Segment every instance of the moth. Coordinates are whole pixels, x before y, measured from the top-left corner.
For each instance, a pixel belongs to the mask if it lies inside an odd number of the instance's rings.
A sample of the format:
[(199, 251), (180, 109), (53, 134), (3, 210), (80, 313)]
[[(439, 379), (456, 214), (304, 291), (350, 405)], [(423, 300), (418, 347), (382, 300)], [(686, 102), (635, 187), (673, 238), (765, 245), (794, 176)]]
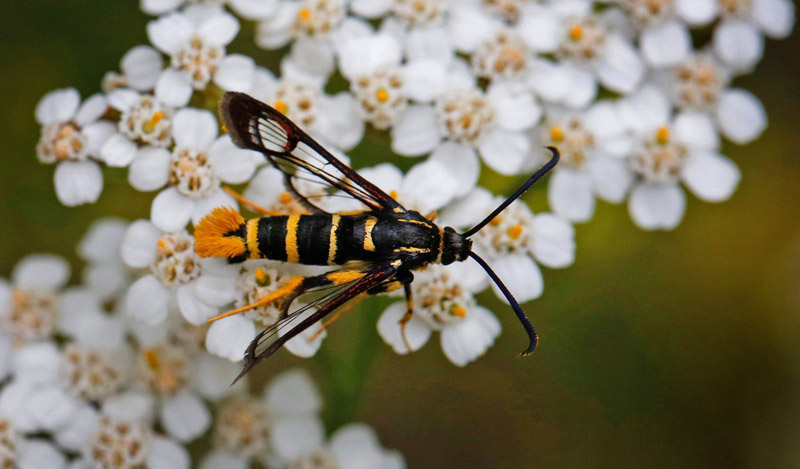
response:
[[(506, 298), (528, 334), (529, 343), (522, 356), (530, 354), (537, 346), (538, 336), (523, 310), (508, 289), (485, 261), (471, 250), (473, 236), (557, 164), (560, 155), (555, 147), (547, 147), (553, 156), (518, 189), (477, 225), (462, 234), (450, 227), (441, 227), (416, 211), (408, 209), (341, 161), (276, 109), (243, 93), (229, 92), (222, 97), (220, 115), (233, 142), (240, 147), (261, 152), (269, 162), (283, 174), (285, 188), (305, 209), (307, 213), (295, 214), (277, 213), (263, 209), (240, 197), (242, 202), (261, 212), (263, 216), (246, 220), (232, 207), (218, 207), (200, 221), (194, 232), (196, 252), (202, 257), (222, 257), (234, 264), (250, 259), (268, 259), (308, 265), (328, 265), (339, 267), (320, 275), (294, 276), (282, 283), (274, 292), (254, 303), (210, 319), (215, 320), (265, 305), (276, 305), (280, 313), (278, 321), (258, 334), (246, 350), (243, 369), (237, 380), (291, 339), (319, 321), (337, 311), (325, 327), (340, 315), (346, 305), (364, 297), (404, 289), (407, 311), (399, 322), (406, 345), (411, 349), (405, 336), (405, 326), (414, 313), (411, 285), (414, 271), (435, 263), (446, 265), (471, 258), (482, 267)], [(358, 202), (360, 210), (334, 213), (325, 210), (320, 202), (320, 190), (308, 190), (309, 182), (314, 183), (328, 195), (344, 196)], [(292, 303), (301, 296), (315, 291), (319, 297), (306, 305), (290, 311)]]

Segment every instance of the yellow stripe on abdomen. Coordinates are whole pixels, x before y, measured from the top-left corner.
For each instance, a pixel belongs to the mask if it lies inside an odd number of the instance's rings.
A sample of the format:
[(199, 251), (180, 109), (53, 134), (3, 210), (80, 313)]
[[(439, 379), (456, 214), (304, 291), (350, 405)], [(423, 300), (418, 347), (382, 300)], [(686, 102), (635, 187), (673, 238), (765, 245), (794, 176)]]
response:
[(287, 258), (287, 262), (294, 263), (299, 263), (299, 255), (297, 241), (297, 229), (301, 215), (290, 215), (287, 220), (285, 244)]
[(328, 259), (327, 261), (329, 265), (334, 265), (337, 251), (337, 237), (336, 233), (338, 228), (339, 222), (341, 217), (338, 215), (332, 215), (331, 221), (331, 225), (329, 242)]
[(250, 254), (250, 259), (256, 259), (260, 258), (260, 254), (258, 242), (258, 234), (259, 218), (255, 218), (247, 221), (246, 230), (246, 242), (247, 248)]

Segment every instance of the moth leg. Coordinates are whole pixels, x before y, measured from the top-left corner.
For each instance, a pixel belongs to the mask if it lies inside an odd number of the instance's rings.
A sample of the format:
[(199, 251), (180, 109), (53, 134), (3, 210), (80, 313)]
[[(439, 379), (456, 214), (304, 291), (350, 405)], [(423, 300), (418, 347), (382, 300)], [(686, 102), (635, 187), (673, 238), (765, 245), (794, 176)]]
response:
[(414, 311), (412, 291), (410, 282), (403, 285), (406, 298), (406, 305), (407, 311), (398, 322), (401, 328), (401, 335), (409, 353), (414, 352), (406, 335), (406, 324), (413, 318)]
[(259, 307), (268, 305), (280, 301), (282, 306), (288, 304), (307, 289), (307, 278), (300, 276), (293, 276), (282, 283), (278, 289), (261, 299), (249, 305), (232, 310), (207, 320), (208, 324), (209, 323)]
[(244, 205), (249, 207), (255, 211), (263, 214), (269, 216), (278, 216), (286, 214), (266, 209), (262, 207), (247, 199), (230, 188), (231, 187), (224, 187), (225, 192)]

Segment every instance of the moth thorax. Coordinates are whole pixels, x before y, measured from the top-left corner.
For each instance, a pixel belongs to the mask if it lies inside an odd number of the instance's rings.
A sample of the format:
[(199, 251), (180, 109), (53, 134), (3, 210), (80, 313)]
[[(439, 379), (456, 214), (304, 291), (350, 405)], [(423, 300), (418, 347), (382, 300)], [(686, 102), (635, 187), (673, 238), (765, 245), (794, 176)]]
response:
[(443, 265), (447, 265), (457, 261), (463, 261), (468, 257), (472, 244), (471, 240), (468, 239), (450, 227), (446, 227), (444, 230), (444, 235), (443, 250), (441, 258), (441, 262)]

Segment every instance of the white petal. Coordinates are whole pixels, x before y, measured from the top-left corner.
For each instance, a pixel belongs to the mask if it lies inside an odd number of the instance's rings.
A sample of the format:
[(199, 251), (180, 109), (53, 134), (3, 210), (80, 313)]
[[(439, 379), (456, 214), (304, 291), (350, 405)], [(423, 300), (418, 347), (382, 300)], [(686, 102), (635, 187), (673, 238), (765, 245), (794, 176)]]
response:
[(184, 318), (190, 323), (194, 325), (203, 325), (207, 320), (215, 315), (218, 311), (216, 308), (200, 300), (194, 292), (194, 284), (188, 284), (178, 287), (176, 296), (179, 309)]
[(654, 67), (659, 68), (675, 65), (685, 58), (689, 53), (692, 48), (691, 39), (687, 27), (678, 21), (670, 21), (646, 29), (642, 34), (640, 41), (640, 46), (644, 57), (647, 62)]
[(612, 35), (607, 38), (607, 43), (601, 59), (596, 64), (597, 71), (601, 82), (611, 90), (626, 94), (634, 90), (644, 76), (645, 68), (635, 49), (624, 39), (618, 35)]
[(405, 303), (394, 303), (387, 308), (380, 317), (377, 326), (378, 332), (386, 344), (391, 346), (396, 353), (403, 354), (418, 350), (429, 340), (431, 334), (431, 330), (424, 321), (415, 316), (406, 324), (405, 331), (405, 335), (412, 350), (409, 350), (403, 338), (402, 331), (399, 322), (406, 312)]
[(479, 306), (475, 306), (469, 310), (467, 318), (454, 324), (450, 324), (442, 330), (440, 339), (443, 352), (452, 363), (458, 366), (463, 366), (483, 355), (494, 342), (501, 330), (500, 323), (489, 310)]
[(35, 112), (36, 118), (40, 124), (45, 125), (53, 123), (70, 121), (76, 113), (80, 104), (80, 95), (75, 88), (65, 88), (52, 91), (46, 94), (37, 104)]
[(525, 10), (517, 25), (516, 29), (529, 48), (536, 52), (554, 52), (557, 50), (563, 26), (562, 23), (554, 11), (544, 6), (534, 5), (530, 5)]
[(234, 385), (230, 385), (241, 371), (241, 366), (231, 361), (204, 353), (199, 359), (193, 375), (195, 388), (204, 398), (213, 401), (218, 401), (224, 397), (238, 392), (242, 392), (247, 386), (247, 381), (246, 376)]
[(392, 0), (353, 0), (350, 4), (350, 9), (355, 14), (362, 17), (372, 19), (384, 16), (388, 11), (392, 3)]
[(82, 132), (87, 137), (86, 150), (87, 154), (93, 157), (101, 158), (101, 151), (107, 140), (117, 133), (117, 127), (114, 123), (107, 121), (97, 121), (83, 128)]
[(619, 101), (618, 108), (619, 115), (623, 122), (627, 124), (630, 128), (639, 133), (644, 132), (651, 131), (661, 126), (668, 124), (671, 113), (671, 105), (666, 95), (659, 89), (653, 86), (645, 86), (634, 94)]
[[(537, 264), (526, 254), (519, 253), (498, 257), (491, 260), (492, 267), (519, 303), (523, 303), (532, 300), (541, 296), (544, 287), (542, 274)], [(498, 298), (506, 301), (502, 293), (493, 283), (492, 288)]]
[(256, 335), (256, 331), (255, 326), (252, 321), (240, 315), (224, 318), (213, 322), (209, 328), (206, 337), (205, 344), (208, 351), (213, 354), (234, 361), (240, 361), (244, 358), (245, 352), (251, 341)]
[(465, 195), (471, 191), (476, 185), (480, 171), (480, 161), (473, 147), (453, 142), (444, 142), (437, 147), (429, 157), (429, 161), (435, 161), (443, 165), (451, 175), (457, 175), (459, 183), (455, 193), (456, 197), (460, 197)]
[(319, 39), (303, 38), (292, 43), (290, 52), (281, 63), (281, 68), (283, 79), (290, 78), (296, 76), (300, 79), (304, 79), (316, 83), (319, 87), (324, 87), (328, 77), (333, 73), (336, 63), (333, 49), (327, 41)]
[(58, 164), (54, 176), (54, 180), (57, 197), (62, 204), (69, 207), (96, 202), (103, 188), (103, 177), (102, 172), (98, 164), (92, 161), (82, 161), (78, 162), (64, 161)]
[(612, 203), (621, 203), (624, 199), (633, 181), (633, 175), (629, 167), (624, 160), (606, 157), (598, 155), (591, 159), (587, 163), (587, 168), (592, 177), (594, 189), (598, 197)]
[[(12, 365), (14, 374), (17, 379), (41, 385), (52, 383), (57, 380), (61, 363), (60, 353), (54, 342), (48, 341), (35, 342), (16, 349)], [(41, 386), (37, 386), (37, 390), (41, 388)]]
[(107, 94), (107, 98), (109, 105), (113, 108), (121, 112), (129, 110), (134, 104), (138, 102), (140, 98), (140, 94), (135, 90), (127, 88), (119, 88), (121, 89), (116, 89)]
[(155, 259), (157, 253), (156, 248), (156, 244), (159, 238), (162, 234), (160, 230), (147, 220), (137, 220), (129, 226), (122, 240), (120, 248), (120, 253), (123, 260), (128, 266), (136, 268), (144, 268), (149, 266)]
[(173, 69), (165, 69), (159, 76), (155, 86), (155, 95), (158, 100), (169, 106), (176, 107), (182, 107), (187, 105), (191, 97), (194, 90), (191, 84), (183, 72)]
[(409, 98), (421, 102), (429, 102), (433, 100), (444, 91), (447, 83), (446, 63), (440, 61), (427, 59), (421, 59), (406, 64), (402, 69), (403, 77), (403, 90)]
[(173, 119), (173, 135), (177, 146), (193, 149), (201, 151), (206, 150), (217, 137), (218, 127), (217, 122), (214, 116), (210, 111), (188, 108), (177, 111)]
[(221, 62), (218, 69), (215, 74), (213, 81), (224, 90), (229, 91), (247, 91), (252, 87), (255, 70), (255, 62), (252, 58), (239, 54), (232, 54), (226, 56)]
[(192, 223), (195, 224), (199, 223), (202, 218), (216, 207), (232, 207), (236, 209), (238, 208), (237, 202), (228, 194), (221, 189), (217, 189), (205, 197), (194, 200), (194, 205), (191, 214)]
[(211, 146), (208, 151), (209, 157), (214, 163), (214, 167), (217, 174), (223, 181), (232, 184), (240, 184), (248, 181), (254, 174), (256, 167), (256, 158), (259, 158), (260, 154), (254, 151), (241, 149), (234, 145), (229, 136), (225, 135), (216, 140)]
[(348, 92), (341, 92), (334, 96), (323, 100), (320, 107), (321, 111), (314, 128), (315, 133), (321, 135), (325, 141), (331, 142), (338, 148), (347, 151), (353, 148), (362, 140), (364, 133), (364, 123), (359, 115), (358, 106), (353, 96)]
[(29, 396), (30, 400), (28, 404), (32, 415), (44, 429), (51, 431), (67, 424), (78, 411), (78, 400), (67, 393), (57, 385), (44, 385), (39, 387)]
[(588, 221), (592, 217), (595, 207), (595, 201), (592, 181), (589, 174), (585, 171), (575, 170), (568, 168), (561, 168), (552, 175), (548, 184), (548, 201), (551, 208), (559, 215), (573, 222), (580, 223)]
[(170, 292), (154, 275), (146, 275), (132, 284), (127, 294), (125, 306), (126, 313), (136, 319), (147, 324), (154, 325), (160, 324), (166, 319), (168, 311), (168, 302), (170, 298)]
[(494, 202), (494, 197), (490, 192), (479, 186), (463, 197), (455, 200), (441, 211), (439, 219), (444, 226), (450, 226), (458, 228), (466, 228), (477, 224), (488, 212), (492, 210)]
[(795, 8), (794, 3), (790, 0), (753, 0), (753, 6), (752, 15), (755, 20), (764, 31), (766, 35), (774, 39), (782, 39), (787, 37), (792, 31), (795, 19)]
[(466, 7), (453, 9), (450, 13), (450, 20), (448, 24), (450, 35), (454, 46), (459, 52), (470, 53), (476, 49), (480, 44), (491, 39), (499, 25), (495, 20), (478, 9)]
[(491, 85), (487, 93), (487, 98), (495, 110), (495, 121), (502, 129), (510, 131), (522, 131), (530, 128), (538, 122), (542, 114), (542, 110), (530, 92), (514, 83), (500, 83)]
[(147, 457), (147, 469), (188, 469), (190, 466), (190, 456), (188, 451), (184, 446), (162, 437), (156, 436), (151, 443)]
[(687, 186), (698, 198), (710, 202), (720, 202), (729, 199), (738, 185), (742, 174), (734, 162), (719, 154), (707, 152), (701, 152), (693, 155), (687, 160), (682, 169), (682, 179)]
[(256, 43), (259, 47), (270, 50), (282, 47), (288, 43), (291, 38), (289, 31), (297, 17), (299, 4), (293, 2), (280, 2), (275, 15), (257, 24)]
[(281, 460), (292, 461), (309, 454), (320, 447), (324, 439), (324, 428), (321, 421), (315, 417), (305, 417), (303, 418), (297, 418), (281, 419), (274, 423), (272, 434), (272, 450)]
[(240, 26), (238, 20), (232, 15), (226, 12), (222, 12), (212, 16), (211, 18), (203, 22), (197, 30), (197, 34), (210, 44), (218, 46), (226, 46), (235, 38), (239, 31)]
[(292, 416), (299, 417), (318, 413), (322, 407), (322, 399), (316, 386), (310, 375), (302, 369), (291, 369), (280, 374), (271, 380), (264, 392), (264, 402), (271, 411), (282, 417)]
[(115, 265), (101, 264), (102, 265), (89, 266), (84, 270), (82, 278), (85, 284), (100, 297), (105, 300), (109, 300), (117, 296), (125, 286), (129, 284), (128, 274), (121, 267), (121, 265), (113, 264)]
[(252, 180), (243, 194), (245, 198), (261, 206), (270, 206), (276, 202), (278, 198), (285, 190), (282, 173), (270, 165), (260, 169)]
[(562, 102), (567, 106), (576, 109), (581, 109), (589, 105), (597, 97), (598, 91), (598, 86), (597, 81), (589, 71), (580, 68), (568, 63), (566, 67), (569, 72), (569, 91), (564, 97)]
[(120, 67), (125, 76), (130, 87), (140, 91), (146, 91), (154, 88), (163, 64), (161, 56), (158, 51), (148, 46), (141, 46), (136, 46), (125, 53), (121, 60)]
[(439, 123), (432, 106), (412, 105), (399, 117), (392, 130), (392, 149), (395, 153), (405, 156), (421, 156), (433, 150), (441, 139)]
[(183, 2), (183, 0), (140, 0), (140, 7), (144, 13), (156, 16), (173, 10), (180, 6)]
[(100, 157), (109, 167), (127, 167), (133, 160), (137, 153), (137, 145), (126, 137), (119, 133), (115, 133), (108, 138), (106, 142), (102, 145), (100, 152)]
[(19, 450), (19, 457), (16, 468), (21, 469), (39, 469), (43, 468), (54, 469), (63, 469), (66, 465), (66, 458), (53, 444), (37, 439), (29, 439), (21, 442)]
[(628, 208), (634, 223), (641, 228), (647, 230), (655, 230), (659, 229), (668, 230), (674, 229), (681, 221), (685, 211), (686, 199), (683, 190), (675, 184), (641, 184), (633, 190), (630, 197)]
[(533, 90), (546, 101), (559, 101), (563, 99), (571, 92), (570, 87), (573, 73), (586, 73), (577, 67), (568, 67), (564, 64), (544, 59), (537, 59), (530, 65), (529, 83)]
[(195, 285), (195, 294), (203, 301), (214, 306), (223, 306), (233, 301), (236, 294), (236, 272), (238, 272), (238, 267), (229, 265), (223, 259), (203, 259), (201, 265), (203, 269), (203, 273), (197, 281)]
[(237, 15), (245, 19), (252, 20), (258, 20), (268, 18), (275, 14), (278, 3), (278, 0), (230, 0), (228, 3)]
[(94, 122), (102, 116), (108, 108), (108, 102), (106, 98), (103, 94), (98, 93), (87, 98), (78, 110), (74, 119), (76, 123), (84, 127)]
[(720, 146), (719, 136), (712, 120), (710, 116), (706, 113), (690, 111), (684, 111), (677, 115), (672, 126), (675, 141), (683, 143), (689, 148), (693, 150), (715, 150)]
[(194, 205), (193, 201), (179, 193), (174, 187), (170, 187), (161, 191), (154, 199), (151, 208), (151, 213), (150, 218), (154, 225), (166, 232), (176, 232), (182, 230), (187, 224), (191, 218)]
[(137, 422), (149, 420), (152, 416), (154, 404), (154, 397), (143, 391), (133, 391), (129, 390), (108, 398), (102, 404), (101, 413), (110, 417), (115, 420), (126, 422)]
[(182, 47), (188, 43), (194, 31), (194, 27), (186, 16), (180, 13), (172, 13), (151, 21), (147, 25), (147, 34), (150, 41), (154, 46), (163, 52), (170, 54), (178, 52)]
[(732, 89), (723, 94), (718, 105), (717, 116), (721, 132), (730, 140), (740, 145), (748, 143), (758, 138), (767, 126), (767, 117), (763, 106), (756, 96), (745, 90), (739, 89)]
[(17, 430), (27, 433), (32, 433), (40, 430), (38, 421), (31, 416), (30, 407), (30, 398), (39, 384), (26, 380), (12, 380), (0, 389), (0, 409), (5, 417), (9, 419)]
[(146, 146), (139, 150), (134, 159), (130, 165), (128, 173), (128, 180), (132, 187), (140, 191), (152, 191), (160, 188), (167, 184), (169, 178), (170, 154), (166, 149), (162, 148)]
[(481, 156), (486, 165), (502, 175), (512, 175), (519, 174), (525, 166), (527, 161), (530, 157), (530, 150), (531, 144), (529, 138), (522, 134), (517, 132), (509, 132), (498, 129), (492, 129), (485, 132), (480, 138), (478, 144)]
[(435, 160), (429, 159), (412, 167), (407, 173), (400, 192), (402, 199), (415, 199), (414, 207), (422, 213), (428, 213), (443, 207), (456, 196), (460, 183), (457, 173), (451, 172), (449, 168)]
[(725, 64), (734, 69), (747, 71), (756, 65), (763, 55), (764, 40), (757, 28), (751, 23), (734, 19), (729, 19), (716, 26), (713, 37), (714, 52)]
[(163, 404), (162, 418), (161, 420), (169, 434), (180, 441), (187, 442), (191, 441), (203, 434), (210, 427), (211, 417), (209, 412), (203, 401), (193, 394), (187, 391), (184, 391), (175, 396), (168, 398)]
[(565, 220), (553, 214), (546, 213), (535, 216), (532, 226), (534, 242), (532, 248), (532, 253), (541, 264), (551, 268), (562, 268), (571, 265), (575, 258), (575, 232), (573, 226)]
[(370, 74), (380, 67), (399, 64), (402, 57), (401, 45), (394, 37), (387, 35), (375, 35), (371, 36), (351, 38), (345, 41), (339, 46), (338, 61), (339, 69), (344, 77), (350, 80), (362, 75)]
[(373, 167), (363, 168), (357, 172), (387, 193), (399, 190), (403, 181), (403, 175), (402, 171), (391, 163), (382, 163)]
[(26, 289), (39, 289), (47, 291), (56, 291), (65, 285), (70, 275), (70, 268), (68, 263), (62, 258), (58, 256), (47, 254), (36, 254), (26, 256), (15, 265), (11, 278), (16, 287)]
[(89, 437), (97, 430), (99, 422), (99, 414), (91, 405), (84, 403), (80, 409), (76, 412), (64, 428), (59, 429), (55, 437), (56, 440), (61, 447), (71, 451), (80, 452), (86, 443)]
[(454, 53), (451, 38), (446, 28), (441, 25), (430, 25), (406, 31), (405, 27), (397, 21), (391, 22), (395, 18), (389, 17), (382, 22), (381, 29), (384, 31), (388, 30), (387, 25), (395, 25), (399, 32), (395, 37), (401, 37), (405, 35), (404, 47), (407, 58), (407, 63), (412, 63), (420, 60), (437, 62), (446, 65), (452, 60)]
[(716, 0), (676, 0), (675, 4), (678, 15), (691, 26), (700, 26), (708, 24), (715, 19), (718, 13), (719, 5)]

